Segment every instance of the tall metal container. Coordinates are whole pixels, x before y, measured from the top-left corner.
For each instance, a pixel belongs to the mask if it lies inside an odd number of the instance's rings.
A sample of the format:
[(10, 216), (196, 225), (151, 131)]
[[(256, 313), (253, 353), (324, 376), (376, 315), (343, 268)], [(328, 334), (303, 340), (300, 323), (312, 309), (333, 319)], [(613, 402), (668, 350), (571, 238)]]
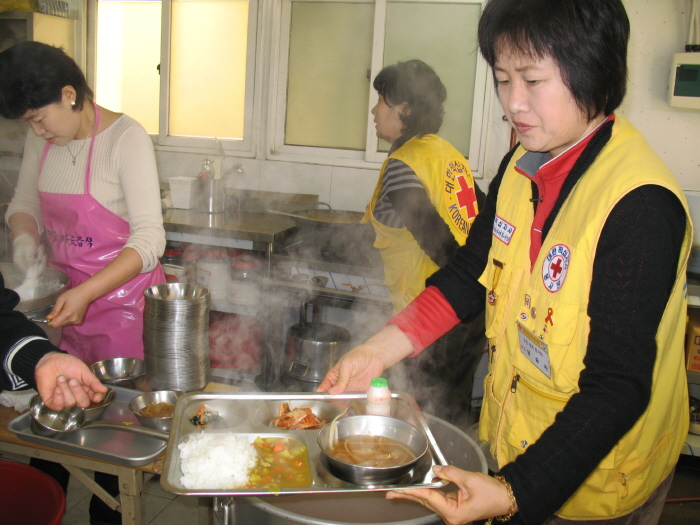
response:
[(223, 178), (219, 179), (197, 179), (196, 183), (197, 187), (196, 211), (210, 213), (220, 213), (225, 211), (226, 207), (226, 179)]
[(211, 300), (209, 289), (198, 284), (184, 283), (170, 283), (152, 286), (145, 290), (144, 326), (143, 335), (147, 381), (152, 390), (173, 390), (186, 392), (201, 389), (208, 383), (210, 378), (208, 331)]

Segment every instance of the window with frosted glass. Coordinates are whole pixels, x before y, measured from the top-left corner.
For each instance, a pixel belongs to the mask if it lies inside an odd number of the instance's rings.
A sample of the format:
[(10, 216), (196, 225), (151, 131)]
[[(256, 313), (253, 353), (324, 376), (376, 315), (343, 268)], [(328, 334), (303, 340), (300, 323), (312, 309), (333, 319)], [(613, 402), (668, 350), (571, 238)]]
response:
[(102, 106), (114, 111), (125, 113), (141, 123), (149, 133), (157, 133), (159, 120), (159, 100), (160, 80), (158, 69), (160, 63), (161, 9), (161, 1), (122, 1), (98, 0), (97, 11), (95, 90), (96, 101)]
[(368, 76), (371, 64), (374, 3), (324, 3), (299, 1), (292, 3), (288, 75), (285, 136), (285, 144), (357, 150), (365, 150), (367, 108), (370, 83)]
[[(416, 58), (424, 61), (434, 69), (446, 87), (447, 95), (443, 125), (439, 134), (453, 145), (468, 158), (471, 135), (472, 111), (474, 95), (476, 65), (478, 52), (477, 27), (481, 6), (471, 4), (445, 3), (395, 2), (390, 1), (387, 6), (386, 29), (384, 47), (384, 65)], [(381, 140), (378, 148), (382, 151), (388, 151), (389, 145)]]
[(248, 1), (232, 0), (172, 0), (172, 12), (170, 53), (169, 106), (169, 125), (168, 134), (172, 136), (213, 137), (236, 139), (243, 139), (246, 77), (246, 64), (248, 33)]

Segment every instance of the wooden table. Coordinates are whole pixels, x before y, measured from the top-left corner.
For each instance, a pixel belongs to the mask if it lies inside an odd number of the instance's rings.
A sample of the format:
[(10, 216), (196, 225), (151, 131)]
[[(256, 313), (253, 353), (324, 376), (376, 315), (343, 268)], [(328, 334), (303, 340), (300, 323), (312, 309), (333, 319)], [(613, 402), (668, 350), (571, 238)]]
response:
[[(159, 458), (154, 462), (140, 467), (132, 467), (99, 460), (36, 444), (20, 439), (17, 435), (8, 430), (8, 423), (21, 414), (8, 407), (0, 406), (0, 450), (24, 456), (40, 458), (62, 464), (70, 473), (113, 509), (122, 511), (122, 525), (142, 525), (140, 496), (143, 486), (145, 476), (149, 477), (161, 471), (163, 457)], [(118, 476), (121, 499), (121, 503), (109, 494), (97, 484), (85, 473), (83, 469), (111, 474)]]

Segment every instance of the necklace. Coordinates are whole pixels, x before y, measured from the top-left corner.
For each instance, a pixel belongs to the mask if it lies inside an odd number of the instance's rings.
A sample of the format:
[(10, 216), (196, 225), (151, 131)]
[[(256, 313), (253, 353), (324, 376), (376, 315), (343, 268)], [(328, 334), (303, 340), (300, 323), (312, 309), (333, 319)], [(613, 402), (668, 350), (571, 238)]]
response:
[(86, 143), (87, 143), (91, 136), (91, 133), (84, 141), (80, 148), (77, 152), (76, 154), (73, 154), (68, 145), (68, 143), (66, 144), (66, 148), (67, 148), (72, 158), (72, 165), (75, 166), (77, 157), (82, 151)]

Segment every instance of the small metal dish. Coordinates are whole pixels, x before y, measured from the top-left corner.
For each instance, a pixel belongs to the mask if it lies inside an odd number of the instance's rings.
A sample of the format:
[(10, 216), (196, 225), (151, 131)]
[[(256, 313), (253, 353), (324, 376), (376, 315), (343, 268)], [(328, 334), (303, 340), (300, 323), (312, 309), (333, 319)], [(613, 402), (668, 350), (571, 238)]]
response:
[(325, 467), (335, 476), (345, 481), (358, 485), (389, 485), (397, 483), (408, 473), (412, 470), (420, 458), (428, 451), (428, 440), (424, 433), (412, 425), (404, 421), (390, 417), (370, 415), (356, 415), (340, 419), (336, 421), (338, 438), (363, 435), (383, 436), (401, 442), (413, 451), (416, 457), (405, 463), (396, 466), (384, 467), (365, 466), (348, 463), (340, 460), (328, 452), (329, 446), (331, 425), (326, 425), (318, 434), (317, 441), (320, 451), (320, 458)]
[(145, 393), (132, 399), (129, 404), (129, 408), (142, 425), (165, 432), (170, 432), (173, 417), (151, 417), (142, 415), (140, 411), (150, 404), (164, 403), (170, 403), (174, 407), (181, 392), (161, 390)]
[(71, 433), (84, 425), (85, 421), (85, 409), (76, 406), (58, 411), (51, 410), (44, 404), (39, 394), (35, 394), (30, 401), (30, 411), (31, 415), (30, 428), (35, 435), (59, 439), (63, 439)]
[(81, 429), (113, 429), (142, 435), (167, 441), (169, 437), (167, 432), (142, 426), (112, 421), (87, 421), (85, 417), (85, 409), (76, 406), (59, 411), (50, 410), (43, 402), (37, 393), (30, 401), (30, 428), (35, 435), (62, 440), (75, 431)]
[(96, 420), (100, 418), (107, 408), (116, 398), (116, 389), (108, 387), (107, 391), (104, 395), (102, 401), (98, 403), (91, 403), (88, 407), (84, 409), (85, 413), (85, 421), (87, 422)]
[(127, 388), (134, 389), (138, 387), (146, 376), (146, 369), (144, 360), (133, 358), (113, 358), (96, 362), (91, 365), (90, 369), (102, 383), (114, 386), (119, 386)]

